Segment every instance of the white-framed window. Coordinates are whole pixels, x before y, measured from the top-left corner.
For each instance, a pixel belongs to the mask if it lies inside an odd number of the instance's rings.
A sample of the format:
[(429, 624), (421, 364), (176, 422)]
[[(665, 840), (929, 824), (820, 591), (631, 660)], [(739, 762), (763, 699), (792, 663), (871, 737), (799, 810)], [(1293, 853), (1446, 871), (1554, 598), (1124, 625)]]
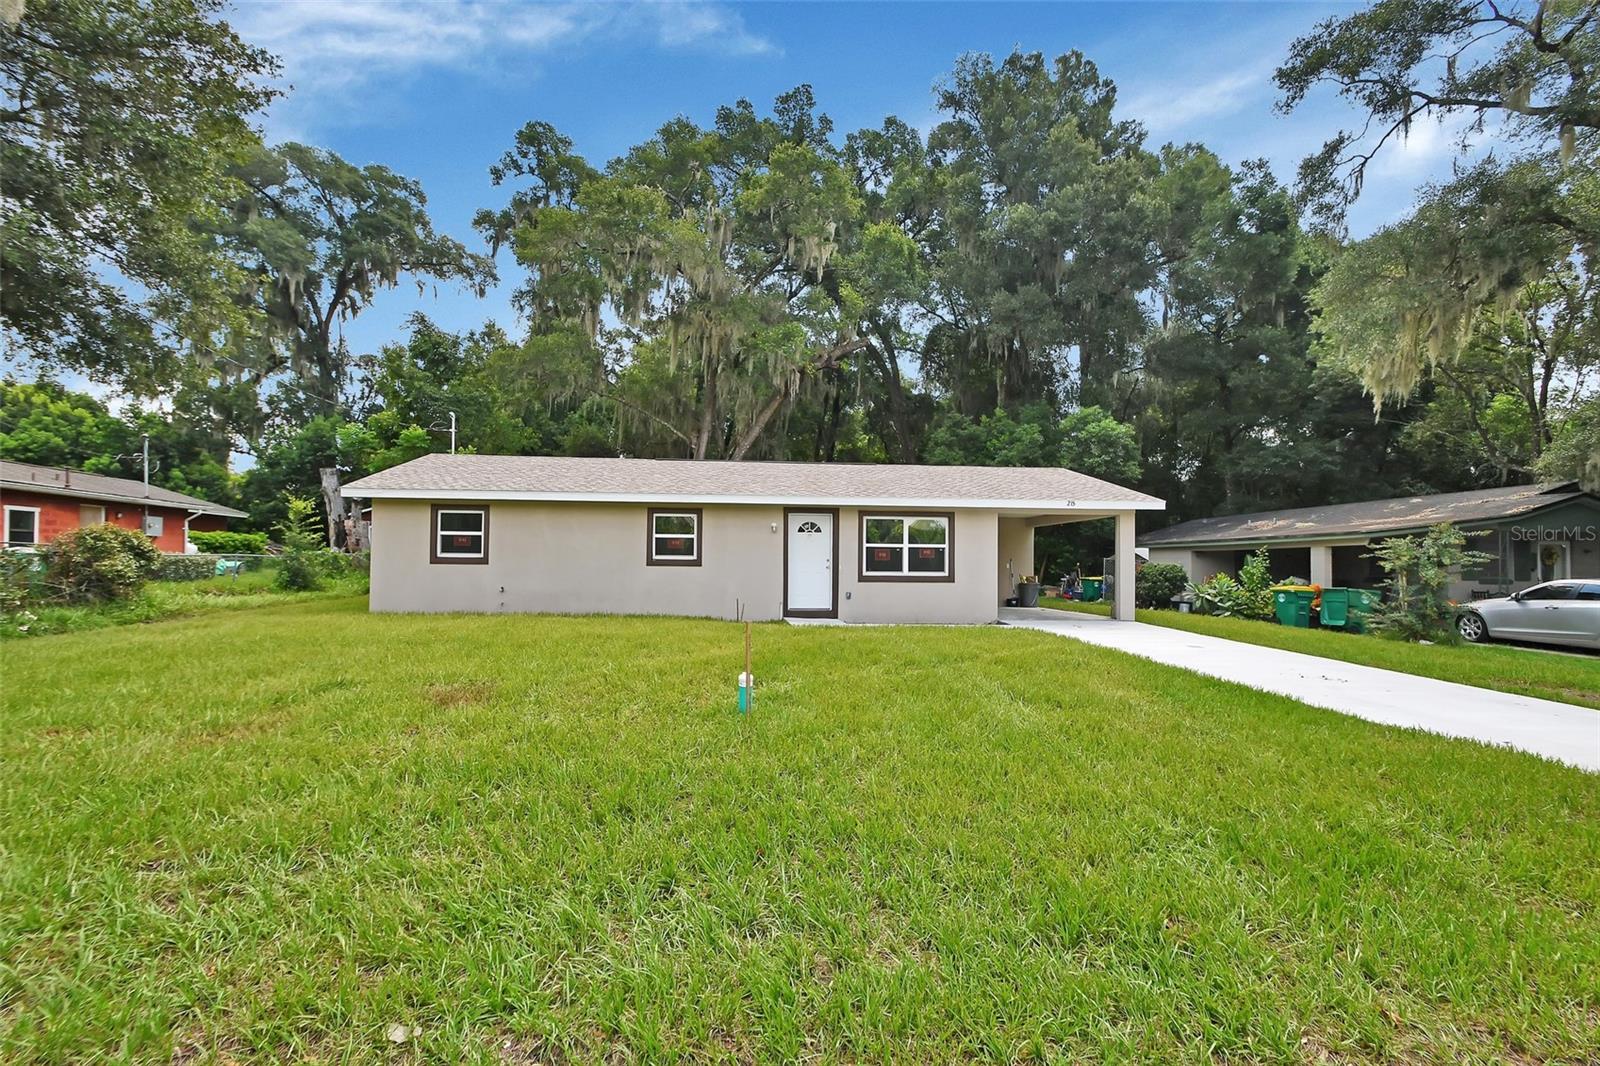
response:
[(862, 513), (862, 558), (860, 578), (864, 580), (953, 580), (953, 513), (921, 514), (917, 513), (899, 514)]
[(6, 505), (4, 509), (4, 546), (9, 547), (31, 547), (40, 543), (40, 509), (36, 507)]
[(106, 513), (104, 505), (80, 504), (79, 509), (79, 527), (85, 527), (106, 523)]
[(699, 565), (701, 561), (701, 534), (702, 512), (698, 509), (652, 509), (648, 511), (647, 565)]
[(435, 506), (433, 510), (431, 563), (486, 563), (488, 556), (488, 509), (484, 507), (455, 507)]

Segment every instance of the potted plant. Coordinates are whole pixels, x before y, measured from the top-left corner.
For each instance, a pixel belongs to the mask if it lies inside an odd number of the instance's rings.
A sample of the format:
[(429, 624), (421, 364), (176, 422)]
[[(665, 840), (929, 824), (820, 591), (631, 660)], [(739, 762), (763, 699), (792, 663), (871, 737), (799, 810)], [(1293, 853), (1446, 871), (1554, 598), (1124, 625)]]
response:
[(1037, 607), (1039, 601), (1040, 585), (1036, 575), (1026, 575), (1019, 581), (1016, 588), (1019, 607)]

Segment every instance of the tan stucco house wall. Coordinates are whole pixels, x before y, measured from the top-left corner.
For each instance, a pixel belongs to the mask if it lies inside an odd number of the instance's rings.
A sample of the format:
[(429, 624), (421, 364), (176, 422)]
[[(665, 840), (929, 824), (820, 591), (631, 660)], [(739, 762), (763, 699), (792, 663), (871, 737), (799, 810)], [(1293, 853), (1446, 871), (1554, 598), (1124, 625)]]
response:
[[(389, 612), (499, 612), (653, 614), (733, 618), (741, 605), (745, 619), (771, 620), (783, 617), (784, 507), (749, 505), (703, 505), (701, 565), (662, 566), (646, 564), (648, 507), (637, 504), (497, 501), (481, 505), (489, 509), (488, 561), (479, 565), (431, 562), (432, 504), (417, 501), (374, 500), (372, 515), (371, 610)], [(1001, 519), (994, 510), (955, 510), (953, 530), (954, 581), (861, 581), (860, 508), (841, 507), (838, 511), (838, 618), (843, 622), (980, 624), (995, 621), (1005, 590), (993, 582)], [(1008, 518), (1012, 553), (1032, 567), (1032, 529)]]
[[(389, 612), (511, 612), (672, 615), (765, 620), (796, 618), (862, 623), (994, 623), (1017, 581), (1034, 572), (1034, 533), (1041, 526), (1114, 517), (1119, 555), (1128, 558), (1126, 584), (1131, 587), (1135, 514), (1165, 506), (1154, 497), (1059, 467), (1040, 468), (745, 462), (433, 454), (344, 485), (346, 496), (371, 501), (371, 610)], [(1117, 618), (1132, 618), (1132, 598), (1116, 605)], [(868, 517), (878, 518), (874, 540), (867, 539)]]

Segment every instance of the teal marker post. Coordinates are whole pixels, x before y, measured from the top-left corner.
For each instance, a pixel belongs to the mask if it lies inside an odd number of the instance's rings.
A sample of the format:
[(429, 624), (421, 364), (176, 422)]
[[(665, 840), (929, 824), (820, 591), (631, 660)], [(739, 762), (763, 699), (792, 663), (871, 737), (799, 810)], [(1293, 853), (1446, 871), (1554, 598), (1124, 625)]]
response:
[(748, 715), (753, 705), (753, 687), (754, 683), (751, 659), (751, 624), (746, 620), (743, 625), (744, 633), (744, 671), (739, 675), (738, 708), (740, 715)]

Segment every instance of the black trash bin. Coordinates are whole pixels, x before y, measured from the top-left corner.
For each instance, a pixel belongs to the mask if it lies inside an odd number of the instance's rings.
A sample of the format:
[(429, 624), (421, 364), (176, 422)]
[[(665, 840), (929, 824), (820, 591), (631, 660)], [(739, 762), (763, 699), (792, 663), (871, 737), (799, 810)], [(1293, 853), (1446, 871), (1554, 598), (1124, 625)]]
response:
[(1031, 582), (1019, 582), (1016, 587), (1018, 603), (1020, 607), (1037, 607), (1039, 602), (1040, 584), (1036, 581)]

